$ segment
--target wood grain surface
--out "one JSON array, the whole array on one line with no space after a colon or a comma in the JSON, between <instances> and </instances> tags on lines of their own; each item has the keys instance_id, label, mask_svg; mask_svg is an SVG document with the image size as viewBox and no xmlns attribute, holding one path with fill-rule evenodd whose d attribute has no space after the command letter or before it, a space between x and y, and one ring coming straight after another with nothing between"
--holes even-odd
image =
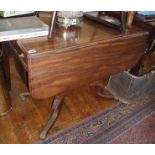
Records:
<instances>
[{"instance_id":1,"label":"wood grain surface","mask_svg":"<svg viewBox=\"0 0 155 155\"><path fill-rule=\"evenodd\" d=\"M65 94L77 88L85 85L97 80L99 80L106 76L108 76L128 69L135 65L143 53L146 46L146 41L149 33L142 29L135 26L129 31L122 33L91 21L85 19L82 23L80 27L73 27L67 30L57 26L54 33L54 37L48 40L48 37L39 37L35 39L26 39L17 41L18 52L20 51L18 56L24 68L28 70L28 78L29 90L32 96L37 99L44 99L53 96L61 94Z\"/></svg>"},{"instance_id":2,"label":"wood grain surface","mask_svg":"<svg viewBox=\"0 0 155 155\"><path fill-rule=\"evenodd\" d=\"M132 29L123 33L116 31L104 26L85 19L79 28L72 28L68 30L65 30L60 27L56 28L52 39L48 40L47 37L41 37L37 38L20 40L12 44L13 48L15 48L15 53L21 66L20 70L23 70L26 77L28 72L28 79L29 89L32 96L37 99L42 99L56 95L66 93L65 101L62 108L59 118L49 132L49 134L52 134L78 122L114 104L115 100L98 100L91 95L87 87L80 87L90 83L95 80L101 79L104 77L129 68L137 62L143 53L146 43L148 32L139 26L133 25ZM11 97L13 108L13 110L5 117L0 118L0 143L32 143L38 140L39 133L43 127L48 115L50 115L51 99L37 100L28 97L23 103L18 96L21 92L27 91L25 85L20 80L20 78L16 71L14 66L11 62L11 78L12 86ZM48 16L44 22L49 23L49 18ZM24 63L25 66L21 65Z\"/></svg>"},{"instance_id":3,"label":"wood grain surface","mask_svg":"<svg viewBox=\"0 0 155 155\"><path fill-rule=\"evenodd\" d=\"M137 37L130 39L128 38L121 41L112 42L108 44L103 44L101 43L90 47L86 47L81 49L76 50L72 50L67 52L58 53L54 54L50 53L43 55L31 57L28 60L29 85L30 90L31 94L34 98L39 98L39 99L57 95L65 92L70 91L76 88L97 80L99 80L106 76L108 76L121 71L126 70L132 67L138 60L142 54L145 46L146 37ZM128 48L130 44L130 49Z\"/></svg>"},{"instance_id":4,"label":"wood grain surface","mask_svg":"<svg viewBox=\"0 0 155 155\"><path fill-rule=\"evenodd\" d=\"M0 144L6 144L15 143L19 144L24 143L36 143L39 139L39 134L43 127L48 115L50 115L51 109L51 99L39 100L32 99L31 97L27 97L23 103L18 95L22 92L24 92L28 89L25 86L16 70L12 57L10 63L11 75L11 80L12 86L11 95L12 107L13 105L12 111L8 113L5 117L0 117ZM66 96L58 119L52 128L49 132L49 136L82 121L90 116L92 116L114 105L118 101L101 98L96 98L90 93L89 86L85 86L87 87L82 87L72 92ZM151 56L146 58L143 64L144 68L149 70L151 66L155 66L155 51ZM0 89L0 94L4 93ZM0 76L0 80L2 80L2 76ZM2 90L4 88L2 84ZM102 81L106 84L106 82Z\"/></svg>"},{"instance_id":5,"label":"wood grain surface","mask_svg":"<svg viewBox=\"0 0 155 155\"><path fill-rule=\"evenodd\" d=\"M29 95L24 102L19 97L19 93L27 91L27 89L16 70L14 62L12 58L10 59L11 79L12 89L11 91L12 111L3 117L0 117L0 144L10 144L15 143L20 144L27 143L29 144L37 142L39 139L39 134L48 118L51 112L51 102L52 98L47 99L43 100L38 100L32 99ZM71 126L81 121L86 118L99 112L113 105L117 101L105 99L94 98L90 91L88 86L76 90L66 96L64 101L62 105L61 112L57 120L52 128L49 132L49 135L53 134L61 130ZM0 89L0 94L4 93ZM2 90L5 89L2 84ZM2 76L0 76L0 80L2 80Z\"/></svg>"}]
</instances>

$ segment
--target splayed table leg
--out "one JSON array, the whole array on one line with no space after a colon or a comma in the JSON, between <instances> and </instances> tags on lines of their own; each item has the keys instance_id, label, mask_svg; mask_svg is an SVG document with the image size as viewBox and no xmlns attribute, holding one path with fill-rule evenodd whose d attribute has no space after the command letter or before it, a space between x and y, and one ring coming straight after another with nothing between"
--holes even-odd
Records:
<instances>
[{"instance_id":1,"label":"splayed table leg","mask_svg":"<svg viewBox=\"0 0 155 155\"><path fill-rule=\"evenodd\" d=\"M56 96L53 102L52 107L51 114L47 123L43 129L40 134L40 139L45 139L47 134L49 130L54 124L59 114L61 105L62 102L64 97Z\"/></svg>"},{"instance_id":2,"label":"splayed table leg","mask_svg":"<svg viewBox=\"0 0 155 155\"><path fill-rule=\"evenodd\" d=\"M99 82L94 82L96 83L92 83L89 87L94 97L99 97L111 99L114 99L113 95L109 94L111 93L107 91L105 85Z\"/></svg>"}]
</instances>

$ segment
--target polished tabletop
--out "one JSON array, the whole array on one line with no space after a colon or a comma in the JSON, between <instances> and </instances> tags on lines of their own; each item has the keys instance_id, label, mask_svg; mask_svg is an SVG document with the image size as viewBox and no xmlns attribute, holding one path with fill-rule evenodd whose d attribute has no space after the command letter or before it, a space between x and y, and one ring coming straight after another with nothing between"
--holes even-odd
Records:
<instances>
[{"instance_id":1,"label":"polished tabletop","mask_svg":"<svg viewBox=\"0 0 155 155\"><path fill-rule=\"evenodd\" d=\"M79 46L79 47L84 46L88 44L94 44L97 42L112 42L112 40L119 39L119 38L123 40L124 38L132 36L132 38L135 34L135 37L138 36L144 35L144 33L148 33L141 28L136 26L133 26L131 30L122 33L118 31L103 25L87 19L83 18L83 20L81 23L79 27L71 27L67 29L63 28L60 26L56 25L54 32L54 34L51 39L47 39L49 38L47 36L28 39L26 39L18 40L17 42L26 54L30 50L34 50L38 53L50 51L56 52L60 52L64 51L69 48L73 48ZM44 18L43 16L42 20L49 24L50 20L50 18Z\"/></svg>"},{"instance_id":2,"label":"polished tabletop","mask_svg":"<svg viewBox=\"0 0 155 155\"><path fill-rule=\"evenodd\" d=\"M131 30L126 31L122 33L118 31L103 25L90 20L84 18L80 26L78 27L70 27L68 30L56 25L53 37L49 40L47 36L28 39L18 40L17 53L19 59L22 63L25 68L28 72L28 80L29 90L31 94L34 98L41 99L47 98L53 96L60 94L67 93L77 88L111 75L128 69L135 65L142 55L146 46L146 42L148 35L148 31L134 25ZM50 23L50 17L41 17L47 24Z\"/></svg>"}]
</instances>

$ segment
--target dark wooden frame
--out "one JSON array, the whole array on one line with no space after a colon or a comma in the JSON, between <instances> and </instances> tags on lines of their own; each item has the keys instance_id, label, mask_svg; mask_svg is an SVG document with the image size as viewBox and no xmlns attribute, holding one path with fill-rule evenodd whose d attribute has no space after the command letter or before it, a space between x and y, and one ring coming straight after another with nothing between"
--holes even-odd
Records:
<instances>
[{"instance_id":1,"label":"dark wooden frame","mask_svg":"<svg viewBox=\"0 0 155 155\"><path fill-rule=\"evenodd\" d=\"M105 20L104 21L101 17L103 16L102 12L103 14L103 11L98 11L98 16L92 15L94 14L87 12L89 13L84 13L84 17L85 17L89 19L93 20L100 23L112 28L119 30L120 32L124 32L126 29L126 13L123 11L118 11L117 14L117 18L120 22L120 25L114 24L116 23L109 22ZM107 12L105 10L105 13L104 11L105 15L109 15L109 17L112 16L110 17L114 17L116 18L115 14L114 16L113 13Z\"/></svg>"}]
</instances>

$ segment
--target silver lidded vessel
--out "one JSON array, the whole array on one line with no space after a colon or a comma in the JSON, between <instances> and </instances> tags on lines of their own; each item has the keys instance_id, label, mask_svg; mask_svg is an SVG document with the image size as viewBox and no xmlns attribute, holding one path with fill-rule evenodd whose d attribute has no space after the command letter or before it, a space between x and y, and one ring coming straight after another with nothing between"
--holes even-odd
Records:
<instances>
[{"instance_id":1,"label":"silver lidded vessel","mask_svg":"<svg viewBox=\"0 0 155 155\"><path fill-rule=\"evenodd\" d=\"M57 14L57 23L62 26L66 28L70 27L71 26L79 26L80 22L81 23L83 15L83 12L81 11L58 11Z\"/></svg>"}]
</instances>

